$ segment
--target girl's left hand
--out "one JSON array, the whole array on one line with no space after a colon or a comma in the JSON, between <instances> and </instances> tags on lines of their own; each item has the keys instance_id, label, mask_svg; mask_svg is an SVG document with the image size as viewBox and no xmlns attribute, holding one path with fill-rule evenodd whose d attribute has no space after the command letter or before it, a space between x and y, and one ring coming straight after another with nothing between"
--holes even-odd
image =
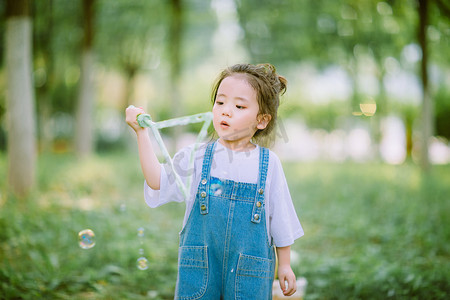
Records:
<instances>
[{"instance_id":1,"label":"girl's left hand","mask_svg":"<svg viewBox=\"0 0 450 300\"><path fill-rule=\"evenodd\" d=\"M296 279L295 275L290 266L291 265L286 265L288 266L279 266L278 271L278 277L281 289L282 289L284 295L286 296L290 296L294 294L296 292L297 288L296 283ZM286 285L286 280L287 282L287 288Z\"/></svg>"}]
</instances>

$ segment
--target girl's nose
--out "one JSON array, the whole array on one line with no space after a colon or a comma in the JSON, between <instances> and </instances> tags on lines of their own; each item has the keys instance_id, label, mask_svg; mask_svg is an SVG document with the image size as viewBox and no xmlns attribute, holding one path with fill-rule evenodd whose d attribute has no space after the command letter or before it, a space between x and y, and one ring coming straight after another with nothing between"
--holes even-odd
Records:
<instances>
[{"instance_id":1,"label":"girl's nose","mask_svg":"<svg viewBox=\"0 0 450 300\"><path fill-rule=\"evenodd\" d=\"M231 117L231 110L229 105L224 105L222 112L222 115L225 116Z\"/></svg>"}]
</instances>

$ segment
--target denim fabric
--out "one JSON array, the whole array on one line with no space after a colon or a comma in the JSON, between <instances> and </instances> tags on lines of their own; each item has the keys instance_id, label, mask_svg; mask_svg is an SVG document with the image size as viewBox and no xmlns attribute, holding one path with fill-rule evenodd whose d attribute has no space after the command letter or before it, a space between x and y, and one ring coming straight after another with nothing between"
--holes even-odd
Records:
<instances>
[{"instance_id":1,"label":"denim fabric","mask_svg":"<svg viewBox=\"0 0 450 300\"><path fill-rule=\"evenodd\" d=\"M259 299L271 299L271 292L274 275L275 261L274 248L267 237L264 196L265 184L269 159L268 149L260 147L259 172L257 184L238 182L211 177L210 172L215 143L211 143L207 147L202 168L202 176L197 192L195 202L187 222L180 234L180 241L178 275L175 299L191 300L196 299Z\"/></svg>"}]
</instances>

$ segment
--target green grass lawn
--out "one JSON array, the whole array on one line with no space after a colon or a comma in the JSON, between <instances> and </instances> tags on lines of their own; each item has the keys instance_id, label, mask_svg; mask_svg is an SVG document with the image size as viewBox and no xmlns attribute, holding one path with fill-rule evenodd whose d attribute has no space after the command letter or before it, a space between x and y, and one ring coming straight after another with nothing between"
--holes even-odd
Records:
<instances>
[{"instance_id":1,"label":"green grass lawn","mask_svg":"<svg viewBox=\"0 0 450 300\"><path fill-rule=\"evenodd\" d=\"M6 156L0 154L0 294L1 299L172 299L176 277L178 236L184 213L184 204L171 204L155 209L148 208L143 199L143 182L137 154L109 154L82 161L68 155L40 156L37 188L28 199L20 200L8 196L6 184ZM293 271L309 280L305 299L447 299L450 292L450 222L447 216L450 212L450 166L436 166L429 176L422 176L417 166L409 164L398 166L371 164L285 163L285 170L297 211L306 234L291 247L296 254L293 263ZM91 250L78 247L78 232L88 228L94 231L96 244ZM140 256L148 258L148 269L140 270L135 263ZM143 237L138 236L139 227L145 228Z\"/></svg>"}]
</instances>

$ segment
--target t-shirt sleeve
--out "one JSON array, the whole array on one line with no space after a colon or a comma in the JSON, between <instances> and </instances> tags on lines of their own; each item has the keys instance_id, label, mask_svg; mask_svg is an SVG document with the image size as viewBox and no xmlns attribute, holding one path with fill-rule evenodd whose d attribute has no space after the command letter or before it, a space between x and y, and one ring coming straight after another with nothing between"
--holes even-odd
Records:
<instances>
[{"instance_id":1,"label":"t-shirt sleeve","mask_svg":"<svg viewBox=\"0 0 450 300\"><path fill-rule=\"evenodd\" d=\"M170 202L183 202L184 198L183 194L176 181L174 172L168 163L161 164L160 190L155 190L149 187L146 181L144 181L144 199L148 206L154 208ZM185 185L190 176L192 176L193 170L189 165L190 155L193 147L186 147L177 152L173 158L173 164L176 171Z\"/></svg>"},{"instance_id":2,"label":"t-shirt sleeve","mask_svg":"<svg viewBox=\"0 0 450 300\"><path fill-rule=\"evenodd\" d=\"M270 219L271 233L274 244L278 247L284 247L292 245L296 239L304 235L304 232L297 215L289 190L284 172L281 163L276 155L273 155L274 164L273 169L273 173L271 177L270 188Z\"/></svg>"}]
</instances>

